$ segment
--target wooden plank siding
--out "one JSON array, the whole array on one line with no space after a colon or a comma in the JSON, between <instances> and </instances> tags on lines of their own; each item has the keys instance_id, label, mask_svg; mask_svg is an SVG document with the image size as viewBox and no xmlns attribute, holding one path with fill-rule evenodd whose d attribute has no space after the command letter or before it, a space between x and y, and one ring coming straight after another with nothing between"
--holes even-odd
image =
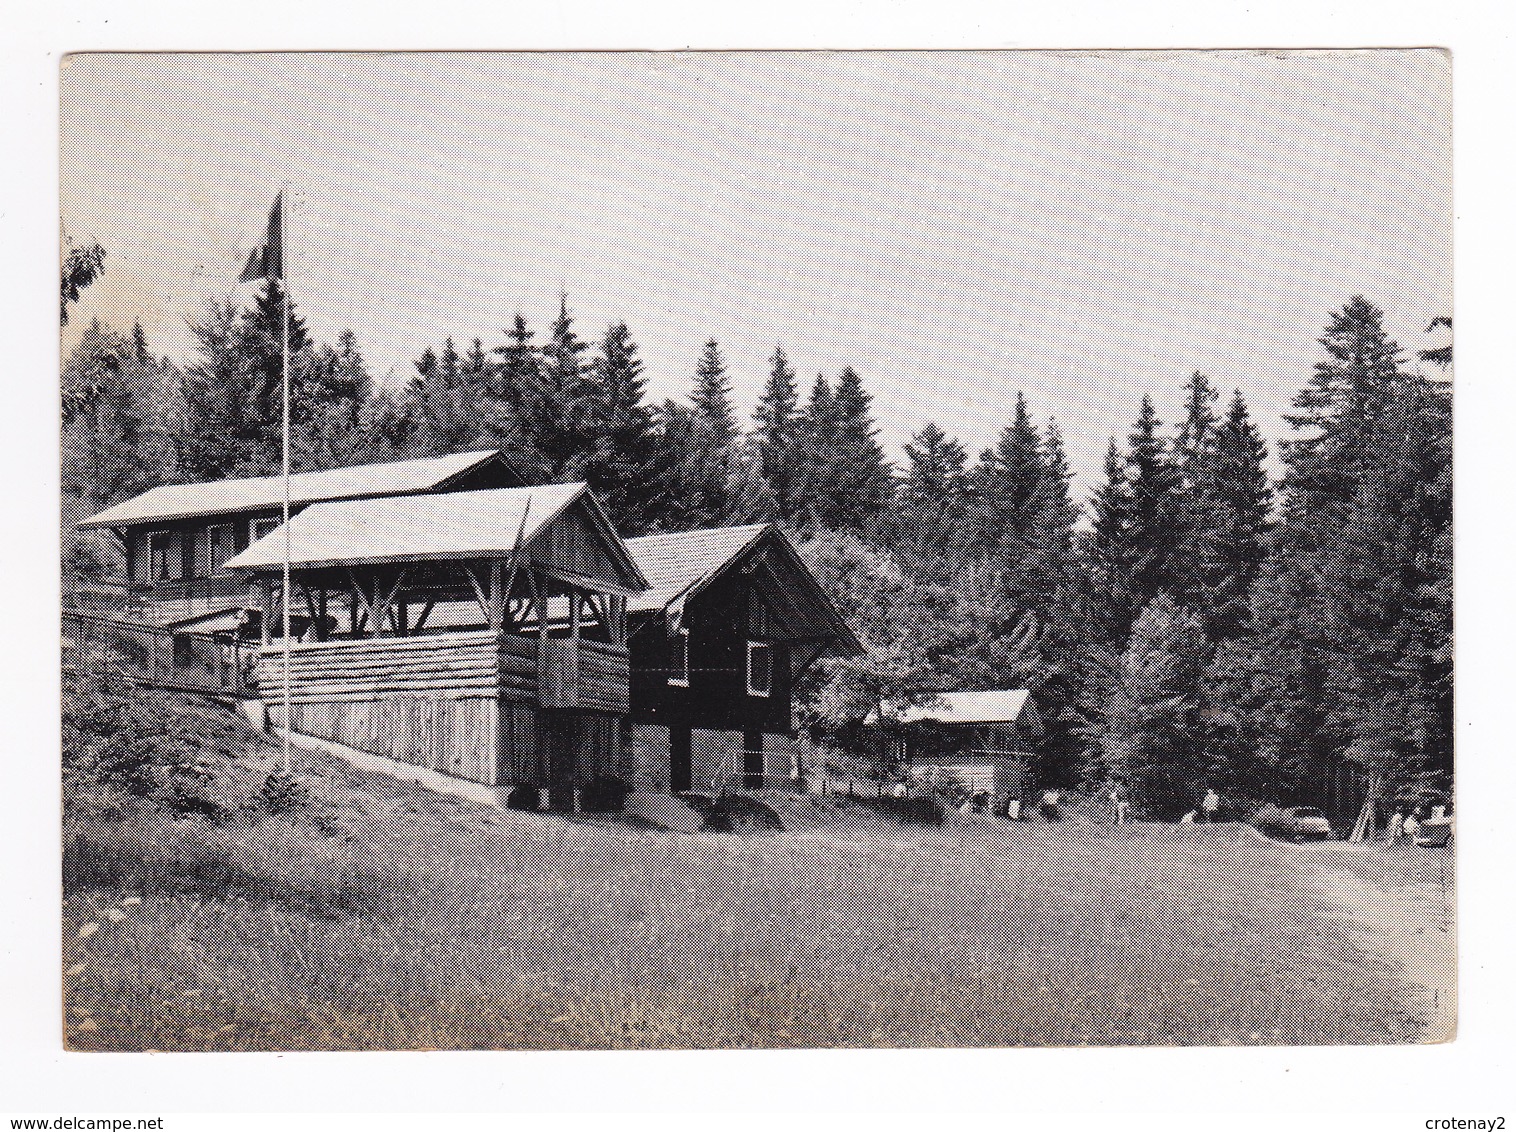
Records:
<instances>
[{"instance_id":1,"label":"wooden plank siding","mask_svg":"<svg viewBox=\"0 0 1516 1132\"><path fill-rule=\"evenodd\" d=\"M292 645L290 652L292 729L364 751L491 786L534 784L553 787L558 804L571 805L572 790L599 775L631 775L622 735L628 694L626 648L592 641L548 640L547 667L539 674L539 640L534 636L473 631L410 637L370 638ZM279 645L261 650L257 678L273 724L283 726L283 653ZM575 652L577 678L569 685L559 652L566 646ZM566 705L537 700L551 688L574 703Z\"/></svg>"}]
</instances>

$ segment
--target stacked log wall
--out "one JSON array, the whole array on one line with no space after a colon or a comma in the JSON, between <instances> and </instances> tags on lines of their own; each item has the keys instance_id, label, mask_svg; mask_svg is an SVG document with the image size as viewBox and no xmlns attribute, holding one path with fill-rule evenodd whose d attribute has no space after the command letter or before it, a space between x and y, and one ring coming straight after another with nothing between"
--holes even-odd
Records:
<instances>
[{"instance_id":1,"label":"stacked log wall","mask_svg":"<svg viewBox=\"0 0 1516 1132\"><path fill-rule=\"evenodd\" d=\"M535 686L535 655L526 663L517 654L526 650L487 632L297 644L290 648L292 729L296 731L487 785L495 785L503 768L535 761L535 740L523 751L514 747L535 730L515 718L520 713L531 723L531 707L501 701L529 699ZM261 654L257 677L272 723L283 726L283 651L274 645ZM502 738L513 744L502 755Z\"/></svg>"}]
</instances>

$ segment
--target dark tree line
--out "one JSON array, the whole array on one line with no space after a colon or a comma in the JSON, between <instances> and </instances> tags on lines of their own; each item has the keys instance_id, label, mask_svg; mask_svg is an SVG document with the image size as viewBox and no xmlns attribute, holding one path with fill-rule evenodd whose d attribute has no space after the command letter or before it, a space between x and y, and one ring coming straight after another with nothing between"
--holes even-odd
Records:
<instances>
[{"instance_id":1,"label":"dark tree line","mask_svg":"<svg viewBox=\"0 0 1516 1132\"><path fill-rule=\"evenodd\" d=\"M814 738L861 744L865 721L950 688L1031 687L1049 723L1040 777L1066 787L1125 782L1141 810L1164 817L1182 811L1207 786L1265 801L1301 796L1322 767L1345 759L1394 790L1451 767L1451 411L1447 385L1415 374L1372 304L1358 297L1330 317L1316 370L1295 401L1278 484L1266 472L1267 447L1239 391L1224 399L1205 374L1193 373L1172 426L1145 397L1123 444L1111 439L1100 480L1082 506L1056 421L1038 423L1022 395L994 443L975 457L931 422L904 444L904 466L893 468L878 440L869 393L854 368L816 376L804 395L792 359L776 345L750 428L741 427L721 346L708 339L692 360L689 398L649 404L637 342L624 322L582 339L566 297L541 339L519 314L495 342L446 340L423 350L404 389L375 383L351 331L320 345L292 310L294 464L298 470L498 447L536 481L587 479L628 535L770 520L785 524L868 646L864 657L821 664L803 688L802 719ZM269 473L279 468L282 294L271 282L245 308L218 302L192 323L198 356L182 369L152 355L139 327L126 337L94 324L67 360L64 376L64 524L154 484ZM112 571L111 546L66 536L68 570L98 575ZM1422 352L1433 367L1451 363L1449 346Z\"/></svg>"}]
</instances>

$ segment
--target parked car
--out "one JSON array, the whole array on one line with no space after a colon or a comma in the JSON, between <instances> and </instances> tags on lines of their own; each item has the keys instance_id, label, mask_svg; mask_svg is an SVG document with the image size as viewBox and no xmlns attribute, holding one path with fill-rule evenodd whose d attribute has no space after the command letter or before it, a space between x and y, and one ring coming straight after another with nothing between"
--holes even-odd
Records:
<instances>
[{"instance_id":1,"label":"parked car","mask_svg":"<svg viewBox=\"0 0 1516 1132\"><path fill-rule=\"evenodd\" d=\"M1423 820L1414 838L1414 845L1426 847L1447 847L1454 836L1454 817L1450 814L1439 816Z\"/></svg>"},{"instance_id":2,"label":"parked car","mask_svg":"<svg viewBox=\"0 0 1516 1132\"><path fill-rule=\"evenodd\" d=\"M1286 835L1297 841L1312 840L1330 840L1334 835L1330 822L1322 811L1314 807L1304 806L1285 810L1287 821L1285 829Z\"/></svg>"}]
</instances>

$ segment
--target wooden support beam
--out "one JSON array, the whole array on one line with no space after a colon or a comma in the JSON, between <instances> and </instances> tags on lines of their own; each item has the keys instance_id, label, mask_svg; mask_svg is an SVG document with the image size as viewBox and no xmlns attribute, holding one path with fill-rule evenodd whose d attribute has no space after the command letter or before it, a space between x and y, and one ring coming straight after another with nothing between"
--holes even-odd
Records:
<instances>
[{"instance_id":1,"label":"wooden support beam","mask_svg":"<svg viewBox=\"0 0 1516 1132\"><path fill-rule=\"evenodd\" d=\"M464 565L462 569L474 592L476 600L481 610L488 619L490 612L490 597L471 567Z\"/></svg>"},{"instance_id":2,"label":"wooden support beam","mask_svg":"<svg viewBox=\"0 0 1516 1132\"><path fill-rule=\"evenodd\" d=\"M490 585L487 611L489 628L497 633L502 630L504 610L504 587L502 562L498 558L491 561Z\"/></svg>"},{"instance_id":3,"label":"wooden support beam","mask_svg":"<svg viewBox=\"0 0 1516 1132\"><path fill-rule=\"evenodd\" d=\"M414 632L420 633L423 629L428 616L436 604L436 598L429 598L417 618L414 627Z\"/></svg>"}]
</instances>

